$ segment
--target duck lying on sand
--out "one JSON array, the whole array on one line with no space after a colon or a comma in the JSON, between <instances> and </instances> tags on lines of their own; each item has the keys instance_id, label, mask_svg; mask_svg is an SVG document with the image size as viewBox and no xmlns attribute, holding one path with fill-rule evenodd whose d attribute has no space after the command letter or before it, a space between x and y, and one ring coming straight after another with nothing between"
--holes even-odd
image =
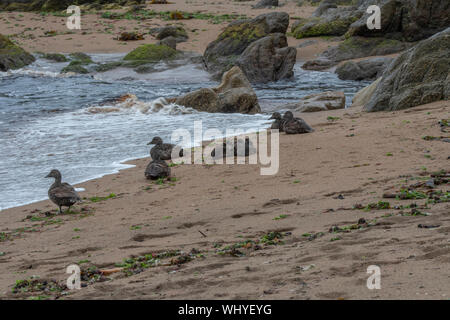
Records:
<instances>
[{"instance_id":1,"label":"duck lying on sand","mask_svg":"<svg viewBox=\"0 0 450 320\"><path fill-rule=\"evenodd\" d=\"M294 117L293 113L289 111L288 111L284 114L283 119L284 120L283 127L283 131L287 134L300 134L313 132L314 130L301 118Z\"/></svg>"},{"instance_id":2,"label":"duck lying on sand","mask_svg":"<svg viewBox=\"0 0 450 320\"><path fill-rule=\"evenodd\" d=\"M278 112L273 113L270 119L276 120L272 124L271 129L277 129L281 132L285 132L287 134L296 134L309 133L315 131L301 118L294 117L293 113L291 111L287 111L282 117Z\"/></svg>"},{"instance_id":3,"label":"duck lying on sand","mask_svg":"<svg viewBox=\"0 0 450 320\"><path fill-rule=\"evenodd\" d=\"M172 144L167 143L163 143L163 140L159 137L154 137L151 142L150 142L146 145L156 145L150 150L150 154L152 158L152 159L169 160L171 160L172 156L172 152L173 150L176 146ZM180 149L179 154L180 157L184 156L183 155L183 149Z\"/></svg>"},{"instance_id":4,"label":"duck lying on sand","mask_svg":"<svg viewBox=\"0 0 450 320\"><path fill-rule=\"evenodd\" d=\"M58 170L54 169L45 177L48 178L54 178L55 182L51 186L48 191L49 199L59 207L59 212L62 213L62 207L68 207L68 210L77 202L81 200L78 194L75 190L70 184L61 182L62 178L61 174Z\"/></svg>"},{"instance_id":5,"label":"duck lying on sand","mask_svg":"<svg viewBox=\"0 0 450 320\"><path fill-rule=\"evenodd\" d=\"M233 155L236 156L246 156L246 157L256 152L255 148L254 148L252 143L248 137L246 138L245 139L245 146L243 146L244 142L243 139L239 139L235 138L233 148L232 150L230 145L227 148L227 143L223 141L222 148L222 157L229 157ZM212 151L210 156L216 159L216 149L218 149L217 156L218 159L220 157L219 153L220 149L217 145Z\"/></svg>"},{"instance_id":6,"label":"duck lying on sand","mask_svg":"<svg viewBox=\"0 0 450 320\"><path fill-rule=\"evenodd\" d=\"M152 156L153 161L150 162L147 167L145 171L145 175L147 179L152 180L156 180L162 178L169 178L171 173L171 171L169 167L165 161L158 158L153 159L153 157Z\"/></svg>"}]
</instances>

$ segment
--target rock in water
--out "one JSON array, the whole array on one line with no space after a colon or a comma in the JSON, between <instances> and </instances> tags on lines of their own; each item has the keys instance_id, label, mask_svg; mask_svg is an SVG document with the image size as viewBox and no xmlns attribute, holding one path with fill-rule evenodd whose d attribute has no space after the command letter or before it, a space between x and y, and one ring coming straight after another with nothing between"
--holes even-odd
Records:
<instances>
[{"instance_id":1,"label":"rock in water","mask_svg":"<svg viewBox=\"0 0 450 320\"><path fill-rule=\"evenodd\" d=\"M285 34L289 24L289 14L282 12L274 12L260 15L253 19L235 21L229 24L214 42L209 43L204 53L205 62L209 72L213 73L214 78L219 79L223 73L227 71L234 65L237 59L251 43L267 36L273 33L280 33Z\"/></svg>"},{"instance_id":2,"label":"rock in water","mask_svg":"<svg viewBox=\"0 0 450 320\"><path fill-rule=\"evenodd\" d=\"M256 94L242 71L239 67L235 66L223 75L222 82L218 88L203 88L174 99L174 103L187 107L193 108L200 111L210 112L231 113L238 113L253 114L261 111Z\"/></svg>"},{"instance_id":3,"label":"rock in water","mask_svg":"<svg viewBox=\"0 0 450 320\"><path fill-rule=\"evenodd\" d=\"M408 108L441 100L448 100L450 96L450 28L449 28L427 39L420 42L415 46L402 54L393 61L382 75L382 79L376 88L374 93L369 101L365 106L364 110L369 111L396 110Z\"/></svg>"},{"instance_id":4,"label":"rock in water","mask_svg":"<svg viewBox=\"0 0 450 320\"><path fill-rule=\"evenodd\" d=\"M34 56L33 56L18 46L13 43L9 38L0 34L0 71L4 72L13 69L18 69L30 64L34 62L35 60Z\"/></svg>"},{"instance_id":5,"label":"rock in water","mask_svg":"<svg viewBox=\"0 0 450 320\"><path fill-rule=\"evenodd\" d=\"M171 173L171 170L165 161L160 159L156 159L152 161L151 161L146 168L145 173L145 177L150 180L155 180L160 179L169 178Z\"/></svg>"},{"instance_id":6,"label":"rock in water","mask_svg":"<svg viewBox=\"0 0 450 320\"><path fill-rule=\"evenodd\" d=\"M242 70L245 74L250 82L255 83L264 83L272 81L277 81L281 79L288 79L293 77L293 69L296 59L297 50L293 47L288 47L287 43L287 39L285 35L280 33L275 33L251 43L237 60L236 63Z\"/></svg>"},{"instance_id":7,"label":"rock in water","mask_svg":"<svg viewBox=\"0 0 450 320\"><path fill-rule=\"evenodd\" d=\"M62 213L62 207L66 207L70 208L72 206L77 202L81 200L78 194L75 190L70 184L61 182L62 178L61 174L58 170L54 169L45 178L54 178L55 182L51 186L48 191L49 199L59 207L59 212Z\"/></svg>"}]
</instances>

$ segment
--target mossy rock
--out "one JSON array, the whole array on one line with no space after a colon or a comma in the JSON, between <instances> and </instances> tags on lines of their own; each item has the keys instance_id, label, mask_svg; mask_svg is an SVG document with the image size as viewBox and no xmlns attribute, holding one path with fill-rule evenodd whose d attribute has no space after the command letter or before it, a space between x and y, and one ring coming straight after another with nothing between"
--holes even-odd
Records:
<instances>
[{"instance_id":1,"label":"mossy rock","mask_svg":"<svg viewBox=\"0 0 450 320\"><path fill-rule=\"evenodd\" d=\"M313 18L308 21L304 21L296 26L296 27L292 32L293 36L298 39L309 37L326 36L340 36L345 34L351 24L359 19L359 17L349 17L351 18L338 19L327 21L317 18Z\"/></svg>"},{"instance_id":2,"label":"mossy rock","mask_svg":"<svg viewBox=\"0 0 450 320\"><path fill-rule=\"evenodd\" d=\"M68 60L65 55L57 53L44 53L46 54L42 54L42 58L44 59L53 61L58 62L67 62Z\"/></svg>"},{"instance_id":3,"label":"mossy rock","mask_svg":"<svg viewBox=\"0 0 450 320\"><path fill-rule=\"evenodd\" d=\"M61 73L67 73L71 72L79 74L86 74L90 72L85 68L82 66L86 64L82 61L78 60L74 60L70 62L70 64L61 70Z\"/></svg>"},{"instance_id":4,"label":"mossy rock","mask_svg":"<svg viewBox=\"0 0 450 320\"><path fill-rule=\"evenodd\" d=\"M165 45L159 44L161 45L155 44L146 44L140 46L126 55L122 60L127 61L133 62L134 66L151 62L157 62L163 60L169 60L175 58L177 54L177 51Z\"/></svg>"},{"instance_id":5,"label":"mossy rock","mask_svg":"<svg viewBox=\"0 0 450 320\"><path fill-rule=\"evenodd\" d=\"M106 72L115 69L124 65L124 63L120 61L113 61L115 62L110 62L101 64L96 66L94 69L98 72Z\"/></svg>"},{"instance_id":6,"label":"mossy rock","mask_svg":"<svg viewBox=\"0 0 450 320\"><path fill-rule=\"evenodd\" d=\"M91 57L84 53L78 52L74 53L72 53L69 55L74 61L78 61L85 65L93 63Z\"/></svg>"},{"instance_id":7,"label":"mossy rock","mask_svg":"<svg viewBox=\"0 0 450 320\"><path fill-rule=\"evenodd\" d=\"M0 71L6 71L10 69L18 69L30 64L34 62L35 60L34 56L30 54L23 49L16 45L7 37L0 34Z\"/></svg>"}]
</instances>

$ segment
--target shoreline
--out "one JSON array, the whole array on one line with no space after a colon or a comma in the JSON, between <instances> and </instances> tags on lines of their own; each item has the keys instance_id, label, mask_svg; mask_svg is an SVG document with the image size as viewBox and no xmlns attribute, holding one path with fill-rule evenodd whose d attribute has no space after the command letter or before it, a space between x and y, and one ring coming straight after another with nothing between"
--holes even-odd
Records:
<instances>
[{"instance_id":1,"label":"shoreline","mask_svg":"<svg viewBox=\"0 0 450 320\"><path fill-rule=\"evenodd\" d=\"M76 206L72 214L54 215L55 206L47 200L30 205L4 210L0 216L0 224L6 237L2 242L4 256L0 257L0 298L21 299L40 293L10 293L14 282L37 274L43 279L65 280L65 266L78 262L83 267L111 268L127 258L173 250L201 252L186 263L153 267L131 275L113 274L104 282L90 284L78 292L69 292L63 299L203 299L238 299L253 298L288 299L445 299L449 284L438 280L446 277L448 266L448 201L422 207L426 200L383 199L382 194L398 192L405 185L413 185L428 178L432 172L448 168L448 147L446 142L423 140L424 135L439 135L438 120L448 115L449 101L439 102L395 112L365 113L359 107L300 115L317 131L302 135L280 135L280 171L274 176L260 176L258 165L178 165L171 169L175 180L160 184L146 181L143 172L149 158L130 161L135 167L80 184L86 191L79 193L86 201ZM236 256L222 248L245 241L257 241L272 231L281 233L282 243L251 245L237 249L243 254ZM368 290L365 286L367 265L381 265L383 290ZM370 227L338 233L327 232L334 225L342 227L354 224L362 218L371 223ZM366 205L388 200L391 208L370 210L352 209L355 204ZM431 215L411 215L410 203L417 203L417 210ZM417 224L440 225L433 229L419 229Z\"/></svg>"}]
</instances>

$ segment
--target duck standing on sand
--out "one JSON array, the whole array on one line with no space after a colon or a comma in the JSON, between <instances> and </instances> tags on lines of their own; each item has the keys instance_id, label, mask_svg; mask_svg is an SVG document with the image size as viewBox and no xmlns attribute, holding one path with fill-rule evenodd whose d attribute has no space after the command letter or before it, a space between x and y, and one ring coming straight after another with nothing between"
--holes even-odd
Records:
<instances>
[{"instance_id":1,"label":"duck standing on sand","mask_svg":"<svg viewBox=\"0 0 450 320\"><path fill-rule=\"evenodd\" d=\"M272 123L271 128L271 129L275 129L274 130L278 129L280 131L278 132L283 132L283 129L284 119L282 119L281 114L275 111L269 119L270 120L276 120Z\"/></svg>"},{"instance_id":2,"label":"duck standing on sand","mask_svg":"<svg viewBox=\"0 0 450 320\"><path fill-rule=\"evenodd\" d=\"M288 111L284 114L283 119L284 120L283 127L283 131L287 134L298 134L309 133L315 131L301 118L296 118L291 111Z\"/></svg>"},{"instance_id":3,"label":"duck standing on sand","mask_svg":"<svg viewBox=\"0 0 450 320\"><path fill-rule=\"evenodd\" d=\"M54 169L45 177L48 178L54 178L55 182L51 186L48 191L49 199L59 207L59 213L62 213L62 207L68 207L69 212L71 207L77 202L81 200L78 194L75 190L70 184L61 182L62 178L61 174L58 170Z\"/></svg>"},{"instance_id":4,"label":"duck standing on sand","mask_svg":"<svg viewBox=\"0 0 450 320\"><path fill-rule=\"evenodd\" d=\"M151 157L153 159L148 165L145 171L145 175L147 179L152 180L156 180L162 178L169 178L171 173L171 171L169 167L165 161L160 159L158 154L155 155L156 158Z\"/></svg>"},{"instance_id":5,"label":"duck standing on sand","mask_svg":"<svg viewBox=\"0 0 450 320\"><path fill-rule=\"evenodd\" d=\"M171 158L172 152L174 147L175 149L175 145L167 143L163 143L163 140L159 137L154 137L151 142L150 142L146 145L150 145L154 144L155 146L150 150L150 154L152 158L152 159L167 160L171 160ZM183 155L183 149L180 149L179 154L180 157L184 156Z\"/></svg>"}]
</instances>

